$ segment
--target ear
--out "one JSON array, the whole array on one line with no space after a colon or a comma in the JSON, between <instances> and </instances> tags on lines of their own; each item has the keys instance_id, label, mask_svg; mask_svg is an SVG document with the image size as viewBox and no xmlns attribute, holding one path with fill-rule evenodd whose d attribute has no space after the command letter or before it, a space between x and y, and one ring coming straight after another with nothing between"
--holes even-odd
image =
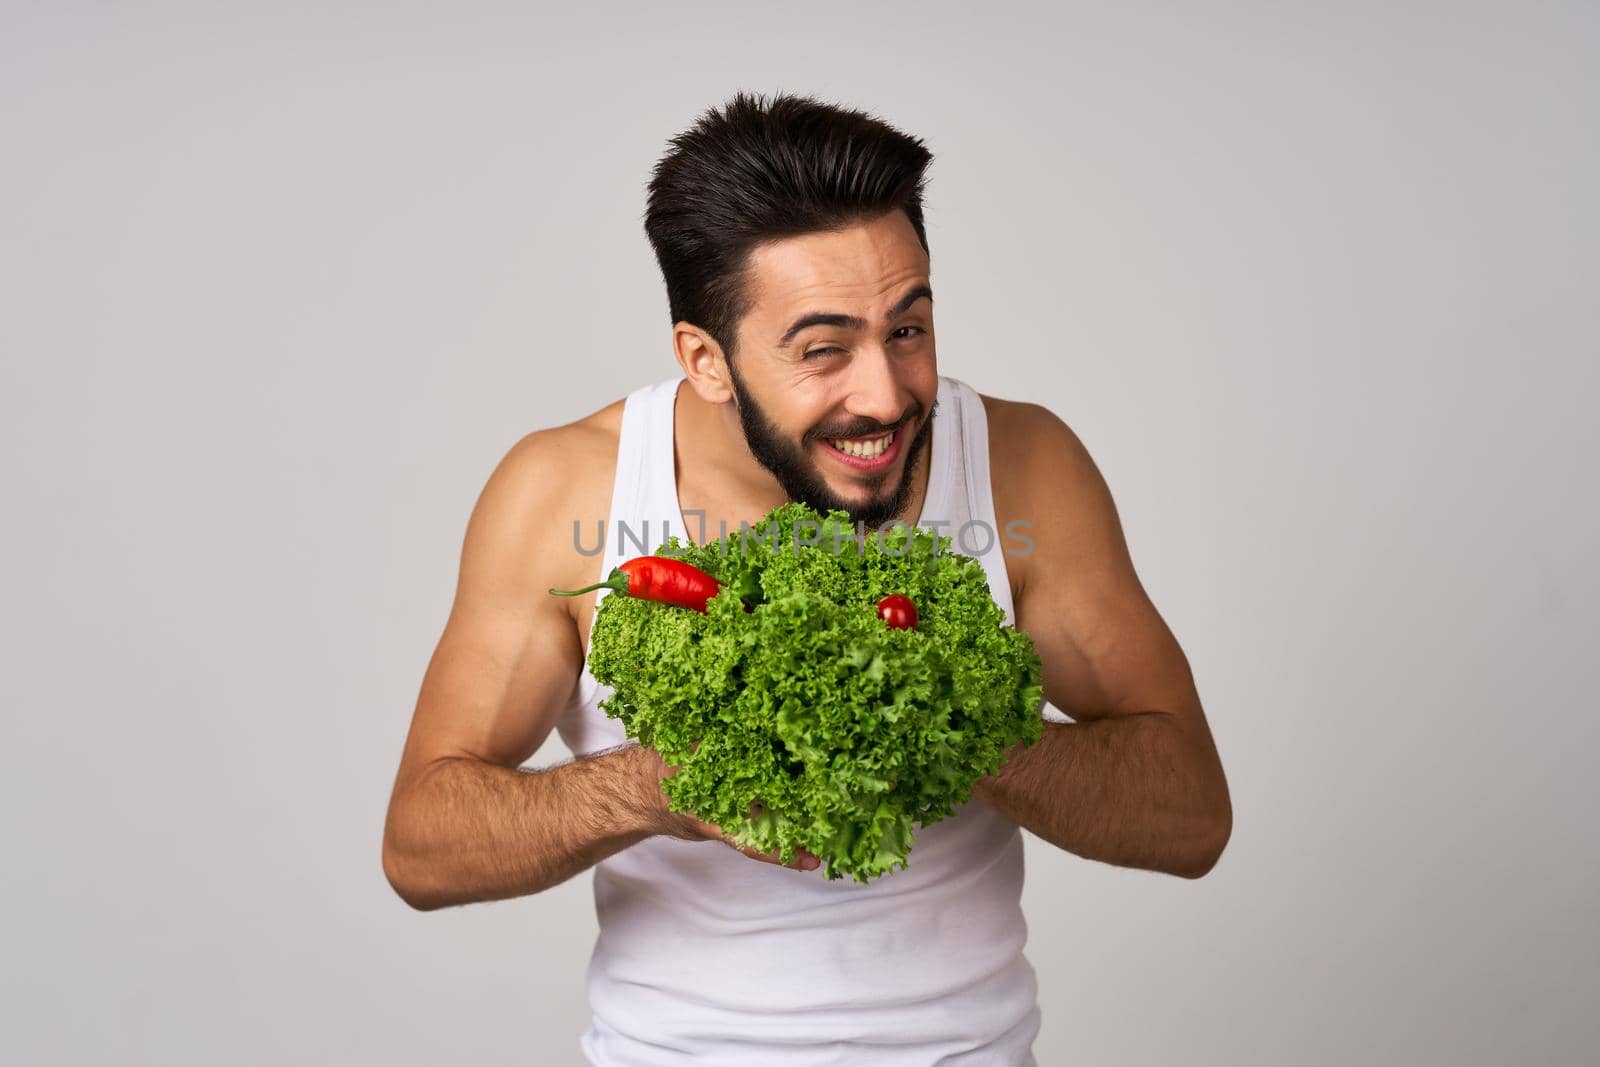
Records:
<instances>
[{"instance_id":1,"label":"ear","mask_svg":"<svg viewBox=\"0 0 1600 1067\"><path fill-rule=\"evenodd\" d=\"M704 330L684 320L674 325L673 341L676 358L690 385L701 399L708 403L719 404L731 402L734 396L724 355L718 343Z\"/></svg>"}]
</instances>

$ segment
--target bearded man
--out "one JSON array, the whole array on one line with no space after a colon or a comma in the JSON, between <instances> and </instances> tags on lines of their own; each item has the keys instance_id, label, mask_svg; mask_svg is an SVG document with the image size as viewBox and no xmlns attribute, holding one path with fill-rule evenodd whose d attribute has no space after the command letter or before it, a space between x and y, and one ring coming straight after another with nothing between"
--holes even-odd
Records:
<instances>
[{"instance_id":1,"label":"bearded man","mask_svg":"<svg viewBox=\"0 0 1600 1067\"><path fill-rule=\"evenodd\" d=\"M937 370L929 249L923 219L927 147L871 115L802 97L739 95L673 140L651 179L645 228L666 281L677 373L568 424L528 433L490 476L468 524L455 603L423 682L389 807L382 867L399 896L420 910L535 894L592 867L599 932L587 978L592 1017L581 1046L592 1064L1029 1064L1040 1020L1035 974L1024 953L1022 829L1082 858L1196 879L1215 865L1232 831L1229 793L1187 660L1135 575L1110 493L1081 441L1046 406L985 395ZM972 802L917 835L916 862L866 885L820 878L815 857L802 853L788 866L733 844L717 827L669 810L659 784L674 771L597 707L605 692L584 666L596 598L551 598L546 591L591 585L627 556L619 530L734 531L792 499L876 527L893 520L960 535L955 549L979 557L1005 619L1030 636L1043 662L1045 736L975 785ZM554 728L577 758L553 768L523 768ZM598 553L573 534L604 519Z\"/></svg>"}]
</instances>

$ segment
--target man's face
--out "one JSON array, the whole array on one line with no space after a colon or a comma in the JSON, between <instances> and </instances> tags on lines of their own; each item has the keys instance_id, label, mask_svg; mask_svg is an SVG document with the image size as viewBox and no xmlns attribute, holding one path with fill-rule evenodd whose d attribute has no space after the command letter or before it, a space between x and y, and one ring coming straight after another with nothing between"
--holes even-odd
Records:
<instances>
[{"instance_id":1,"label":"man's face","mask_svg":"<svg viewBox=\"0 0 1600 1067\"><path fill-rule=\"evenodd\" d=\"M931 432L938 387L928 257L904 213L897 210L881 218L832 233L806 235L774 242L753 251L749 263L751 309L738 325L736 349L729 368L742 428L754 457L777 478L789 497L822 512L840 509L873 528L902 513L911 496L916 466Z\"/></svg>"}]
</instances>

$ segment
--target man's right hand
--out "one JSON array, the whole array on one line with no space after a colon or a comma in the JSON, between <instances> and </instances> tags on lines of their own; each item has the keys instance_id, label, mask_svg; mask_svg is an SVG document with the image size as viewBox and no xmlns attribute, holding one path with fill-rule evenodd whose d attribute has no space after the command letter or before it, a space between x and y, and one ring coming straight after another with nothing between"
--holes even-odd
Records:
<instances>
[{"instance_id":1,"label":"man's right hand","mask_svg":"<svg viewBox=\"0 0 1600 1067\"><path fill-rule=\"evenodd\" d=\"M720 841L752 859L797 870L810 871L820 867L820 859L806 850L797 848L794 860L788 864L782 864L778 852L764 853L739 845L718 827L688 814L670 811L667 806L667 797L660 791L659 783L677 773L679 767L668 763L653 749L640 745L646 757L642 762L655 794L660 796L660 815L662 831L666 835L689 841ZM759 813L757 808L751 815Z\"/></svg>"}]
</instances>

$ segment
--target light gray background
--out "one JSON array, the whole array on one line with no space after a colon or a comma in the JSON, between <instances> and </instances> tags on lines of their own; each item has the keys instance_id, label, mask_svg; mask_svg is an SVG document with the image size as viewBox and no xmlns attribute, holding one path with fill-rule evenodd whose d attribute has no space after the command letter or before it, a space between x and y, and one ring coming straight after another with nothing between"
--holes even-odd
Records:
<instances>
[{"instance_id":1,"label":"light gray background","mask_svg":"<svg viewBox=\"0 0 1600 1067\"><path fill-rule=\"evenodd\" d=\"M1600 246L1600 19L1592 5L1087 5L1056 10L680 4L580 14L515 5L35 5L7 5L0 28L4 689L0 1059L10 1063L573 1063L587 1012L581 978L594 931L587 875L536 898L417 915L388 890L378 863L381 820L416 690L450 602L464 521L485 477L512 442L672 373L664 293L640 227L644 183L667 138L737 89L802 91L868 108L926 139L937 155L928 205L942 369L994 395L1045 402L1078 429L1114 488L1142 577L1191 656L1234 791L1237 831L1220 867L1199 883L1090 864L1029 839L1026 902L1045 1015L1037 1050L1043 1064L1593 1063L1600 1045L1594 762L1596 279Z\"/></svg>"}]
</instances>

